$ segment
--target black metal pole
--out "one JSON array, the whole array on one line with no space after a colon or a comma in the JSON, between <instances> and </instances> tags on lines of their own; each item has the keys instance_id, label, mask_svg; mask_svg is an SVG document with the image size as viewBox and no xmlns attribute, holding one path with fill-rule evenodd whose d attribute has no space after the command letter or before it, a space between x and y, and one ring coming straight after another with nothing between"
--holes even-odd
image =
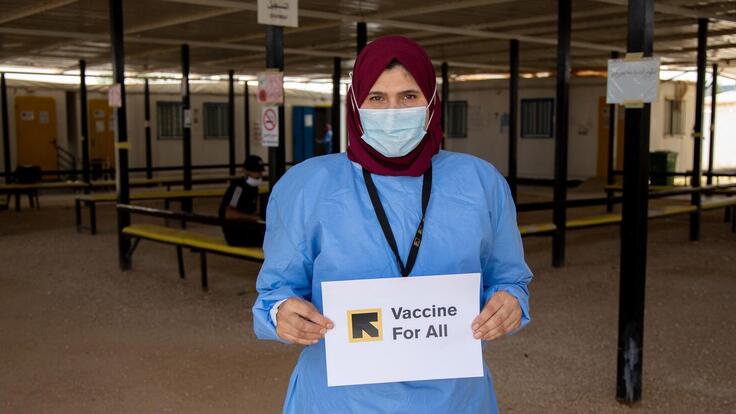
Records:
<instances>
[{"instance_id":1,"label":"black metal pole","mask_svg":"<svg viewBox=\"0 0 736 414\"><path fill-rule=\"evenodd\" d=\"M332 131L332 140L331 153L336 153L340 152L341 114L340 84L341 74L341 58L336 56L333 60L332 95L331 121Z\"/></svg>"},{"instance_id":2,"label":"black metal pole","mask_svg":"<svg viewBox=\"0 0 736 414\"><path fill-rule=\"evenodd\" d=\"M250 132L250 116L249 93L248 84L247 79L244 83L244 129L245 151L245 155L246 159L251 153Z\"/></svg>"},{"instance_id":3,"label":"black metal pole","mask_svg":"<svg viewBox=\"0 0 736 414\"><path fill-rule=\"evenodd\" d=\"M235 121L234 117L235 115L234 106L235 106L234 99L234 71L230 70L228 73L228 145L229 175L235 175Z\"/></svg>"},{"instance_id":4,"label":"black metal pole","mask_svg":"<svg viewBox=\"0 0 736 414\"><path fill-rule=\"evenodd\" d=\"M86 64L85 60L79 60L80 78L80 120L82 156L83 181L86 183L90 183L90 162L89 143L88 120L88 106L86 80ZM85 192L90 191L86 187Z\"/></svg>"},{"instance_id":5,"label":"black metal pole","mask_svg":"<svg viewBox=\"0 0 736 414\"><path fill-rule=\"evenodd\" d=\"M359 54L366 45L367 43L367 26L366 22L357 22L357 35L356 54Z\"/></svg>"},{"instance_id":6,"label":"black metal pole","mask_svg":"<svg viewBox=\"0 0 736 414\"><path fill-rule=\"evenodd\" d=\"M617 104L609 104L608 109L609 123L608 121L607 164L607 168L606 181L607 185L612 185L615 183L614 166L614 160L617 117ZM614 203L608 202L606 211L609 213L613 212ZM619 54L617 51L613 51L610 56L612 60L619 58ZM612 196L612 192L607 192L608 196Z\"/></svg>"},{"instance_id":7,"label":"black metal pole","mask_svg":"<svg viewBox=\"0 0 736 414\"><path fill-rule=\"evenodd\" d=\"M711 103L710 129L709 152L709 158L707 178L707 185L712 185L713 177L714 160L715 156L714 149L716 125L717 92L718 68L718 64L713 64L712 69Z\"/></svg>"},{"instance_id":8,"label":"black metal pole","mask_svg":"<svg viewBox=\"0 0 736 414\"><path fill-rule=\"evenodd\" d=\"M269 180L270 188L273 189L275 184L285 171L285 115L284 104L278 105L278 126L279 140L278 147L273 147L269 148ZM284 71L284 53L283 28L279 26L266 25L266 67Z\"/></svg>"},{"instance_id":9,"label":"black metal pole","mask_svg":"<svg viewBox=\"0 0 736 414\"><path fill-rule=\"evenodd\" d=\"M110 29L111 39L113 78L113 87L120 87L120 106L115 109L116 131L116 148L117 152L116 169L116 188L118 204L129 204L130 199L129 192L128 149L127 125L124 68L124 34L122 0L109 0ZM118 251L119 263L121 270L127 270L131 267L128 255L130 248L130 240L122 234L122 229L130 225L130 215L129 211L117 209L118 241Z\"/></svg>"},{"instance_id":10,"label":"black metal pole","mask_svg":"<svg viewBox=\"0 0 736 414\"><path fill-rule=\"evenodd\" d=\"M192 164L191 141L191 131L192 117L190 105L190 92L189 83L190 59L189 46L184 43L181 47L182 82L181 86L182 102L182 127L183 159L183 186L184 190L191 190L192 186ZM184 212L192 213L192 199L183 199L181 205Z\"/></svg>"},{"instance_id":11,"label":"black metal pole","mask_svg":"<svg viewBox=\"0 0 736 414\"><path fill-rule=\"evenodd\" d=\"M627 403L632 403L641 399L642 389L643 339L647 246L649 157L650 123L650 104L644 104L642 108L625 108L625 119L624 170L621 239L619 304L616 395L617 400ZM627 52L632 53L641 53L650 57L653 49L654 17L654 0L628 0L628 42Z\"/></svg>"},{"instance_id":12,"label":"black metal pole","mask_svg":"<svg viewBox=\"0 0 736 414\"><path fill-rule=\"evenodd\" d=\"M693 164L691 182L691 187L700 187L702 174L702 152L703 130L703 116L705 89L706 52L707 46L708 20L701 17L698 21L697 71L695 113L695 117L692 138L693 136ZM701 192L694 192L691 196L691 204L699 208L690 214L690 240L693 241L699 240L700 234L700 221L701 213L699 207L701 203Z\"/></svg>"},{"instance_id":13,"label":"black metal pole","mask_svg":"<svg viewBox=\"0 0 736 414\"><path fill-rule=\"evenodd\" d=\"M445 148L445 140L447 136L447 119L449 111L449 67L447 62L443 62L441 66L441 76L442 80L441 95L441 126L443 133L441 148Z\"/></svg>"},{"instance_id":14,"label":"black metal pole","mask_svg":"<svg viewBox=\"0 0 736 414\"><path fill-rule=\"evenodd\" d=\"M150 123L150 97L149 80L145 78L144 89L144 119L145 141L145 150L146 172L146 176L149 180L153 177L152 154L151 128Z\"/></svg>"},{"instance_id":15,"label":"black metal pole","mask_svg":"<svg viewBox=\"0 0 736 414\"><path fill-rule=\"evenodd\" d=\"M553 213L553 221L556 227L553 237L553 267L563 267L565 263L566 215L565 202L567 195L568 123L569 94L570 64L571 22L571 0L558 0L558 30L557 53L557 65L556 112L555 116L556 124L554 183L554 198L555 205Z\"/></svg>"},{"instance_id":16,"label":"black metal pole","mask_svg":"<svg viewBox=\"0 0 736 414\"><path fill-rule=\"evenodd\" d=\"M7 89L5 75L3 72L0 76L0 98L2 106L2 123L3 145L3 154L4 164L5 182L6 184L12 182L12 174L10 150L10 142L8 114Z\"/></svg>"},{"instance_id":17,"label":"black metal pole","mask_svg":"<svg viewBox=\"0 0 736 414\"><path fill-rule=\"evenodd\" d=\"M517 122L519 73L519 41L515 39L510 40L509 59L510 72L509 81L509 119L508 132L509 136L508 171L508 182L512 196L515 202L518 201L517 196Z\"/></svg>"}]
</instances>

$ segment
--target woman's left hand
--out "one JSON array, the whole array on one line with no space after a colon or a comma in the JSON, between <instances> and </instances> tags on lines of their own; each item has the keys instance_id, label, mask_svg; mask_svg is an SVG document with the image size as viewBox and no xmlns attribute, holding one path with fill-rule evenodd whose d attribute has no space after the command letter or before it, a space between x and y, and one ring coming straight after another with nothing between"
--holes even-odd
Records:
<instances>
[{"instance_id":1,"label":"woman's left hand","mask_svg":"<svg viewBox=\"0 0 736 414\"><path fill-rule=\"evenodd\" d=\"M489 340L493 340L503 336L513 331L519 327L521 322L522 312L517 299L512 295L505 291L498 291L493 294L480 313L475 319L472 324L473 334L476 339Z\"/></svg>"}]
</instances>

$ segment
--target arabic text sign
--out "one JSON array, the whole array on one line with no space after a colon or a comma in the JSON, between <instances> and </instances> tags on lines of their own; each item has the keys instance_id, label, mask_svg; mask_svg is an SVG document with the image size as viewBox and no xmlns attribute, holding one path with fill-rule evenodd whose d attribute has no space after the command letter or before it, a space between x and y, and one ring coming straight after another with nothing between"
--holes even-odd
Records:
<instances>
[{"instance_id":1,"label":"arabic text sign","mask_svg":"<svg viewBox=\"0 0 736 414\"><path fill-rule=\"evenodd\" d=\"M279 26L298 27L298 0L258 0L258 15L257 19L259 24Z\"/></svg>"},{"instance_id":2,"label":"arabic text sign","mask_svg":"<svg viewBox=\"0 0 736 414\"><path fill-rule=\"evenodd\" d=\"M323 313L336 324L326 335L325 342L328 386L334 386L452 378L478 377L483 375L481 341L473 338L471 324L479 312L480 294L480 274L467 274L322 282Z\"/></svg>"},{"instance_id":3,"label":"arabic text sign","mask_svg":"<svg viewBox=\"0 0 736 414\"><path fill-rule=\"evenodd\" d=\"M257 102L271 104L283 104L284 99L283 96L283 72L277 71L266 71L258 74Z\"/></svg>"},{"instance_id":4,"label":"arabic text sign","mask_svg":"<svg viewBox=\"0 0 736 414\"><path fill-rule=\"evenodd\" d=\"M644 58L637 60L612 59L608 61L607 104L646 103L651 103L657 99L659 79L660 58Z\"/></svg>"},{"instance_id":5,"label":"arabic text sign","mask_svg":"<svg viewBox=\"0 0 736 414\"><path fill-rule=\"evenodd\" d=\"M279 126L278 107L272 106L265 106L262 108L261 127L261 144L265 147L279 147Z\"/></svg>"}]
</instances>

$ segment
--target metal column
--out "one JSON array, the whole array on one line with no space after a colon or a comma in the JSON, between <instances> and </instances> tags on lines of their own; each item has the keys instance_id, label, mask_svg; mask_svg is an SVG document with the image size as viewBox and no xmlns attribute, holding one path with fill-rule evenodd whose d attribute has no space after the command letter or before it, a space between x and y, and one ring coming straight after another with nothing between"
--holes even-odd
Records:
<instances>
[{"instance_id":1,"label":"metal column","mask_svg":"<svg viewBox=\"0 0 736 414\"><path fill-rule=\"evenodd\" d=\"M250 116L249 93L248 84L247 79L244 83L244 129L245 151L245 155L246 159L251 153L250 134Z\"/></svg>"},{"instance_id":2,"label":"metal column","mask_svg":"<svg viewBox=\"0 0 736 414\"><path fill-rule=\"evenodd\" d=\"M571 0L558 0L558 30L557 53L557 66L556 111L555 115L556 125L554 174L554 202L553 221L556 227L553 237L553 267L565 266L566 217L567 177L568 149L568 119L569 97L571 25Z\"/></svg>"},{"instance_id":3,"label":"metal column","mask_svg":"<svg viewBox=\"0 0 736 414\"><path fill-rule=\"evenodd\" d=\"M340 145L341 123L341 105L340 90L341 68L341 58L336 56L333 60L332 94L331 122L333 135L331 153L337 153L341 151Z\"/></svg>"},{"instance_id":4,"label":"metal column","mask_svg":"<svg viewBox=\"0 0 736 414\"><path fill-rule=\"evenodd\" d=\"M278 119L279 145L275 148L269 148L269 188L273 189L275 184L285 171L285 115L284 104L278 105ZM266 25L266 67L284 71L284 56L283 27Z\"/></svg>"},{"instance_id":5,"label":"metal column","mask_svg":"<svg viewBox=\"0 0 736 414\"><path fill-rule=\"evenodd\" d=\"M447 62L443 62L441 66L441 76L442 80L441 95L441 126L443 133L441 148L446 148L445 140L447 136L447 118L449 114L449 68ZM428 100L432 98L428 98Z\"/></svg>"},{"instance_id":6,"label":"metal column","mask_svg":"<svg viewBox=\"0 0 736 414\"><path fill-rule=\"evenodd\" d=\"M626 403L632 403L641 399L642 388L643 337L647 246L650 119L650 104L644 104L642 108L625 108L624 174L621 237L619 307L616 390L616 399ZM627 52L632 53L642 53L646 56L651 56L653 48L654 16L654 0L628 0L628 29Z\"/></svg>"},{"instance_id":7,"label":"metal column","mask_svg":"<svg viewBox=\"0 0 736 414\"><path fill-rule=\"evenodd\" d=\"M367 43L367 26L366 22L357 22L357 32L356 51L356 55L360 53Z\"/></svg>"},{"instance_id":8,"label":"metal column","mask_svg":"<svg viewBox=\"0 0 736 414\"><path fill-rule=\"evenodd\" d=\"M10 151L10 143L9 128L8 113L7 88L5 76L3 72L0 76L0 98L2 106L2 124L4 165L5 181L6 184L11 182L12 174Z\"/></svg>"},{"instance_id":9,"label":"metal column","mask_svg":"<svg viewBox=\"0 0 736 414\"><path fill-rule=\"evenodd\" d=\"M606 184L610 186L615 184L614 165L614 159L617 116L617 104L609 104L608 109L609 122L608 125L608 139L607 146L608 150L607 155L607 163ZM613 212L614 205L612 201L613 193L607 190L608 200L607 205L607 212L609 213ZM619 58L619 52L614 51L610 55L611 59L615 59Z\"/></svg>"},{"instance_id":10,"label":"metal column","mask_svg":"<svg viewBox=\"0 0 736 414\"><path fill-rule=\"evenodd\" d=\"M715 140L716 118L717 92L718 64L713 64L712 69L711 103L710 131L709 150L709 158L707 178L707 185L712 185L713 178L714 158L714 144Z\"/></svg>"},{"instance_id":11,"label":"metal column","mask_svg":"<svg viewBox=\"0 0 736 414\"><path fill-rule=\"evenodd\" d=\"M230 70L228 73L228 153L229 173L231 176L235 174L236 169L235 164L235 120L234 118L235 114L234 105L235 107L234 98L234 71Z\"/></svg>"},{"instance_id":12,"label":"metal column","mask_svg":"<svg viewBox=\"0 0 736 414\"><path fill-rule=\"evenodd\" d=\"M130 200L129 193L128 148L127 125L124 68L124 52L123 15L122 0L109 0L110 29L111 39L113 78L113 87L120 87L120 100L121 106L115 109L116 131L116 188L118 204L129 204ZM118 251L119 263L121 270L127 270L131 267L128 255L130 248L130 240L122 234L122 229L130 225L130 214L128 210L117 209L118 241Z\"/></svg>"},{"instance_id":13,"label":"metal column","mask_svg":"<svg viewBox=\"0 0 736 414\"><path fill-rule=\"evenodd\" d=\"M190 61L189 47L186 43L181 46L181 54L182 76L181 84L182 104L182 133L183 155L183 186L184 190L191 190L192 186L192 165L191 142L191 130L192 116L190 106L190 94L189 83ZM187 199L182 199L181 205L183 212L192 213L192 198Z\"/></svg>"},{"instance_id":14,"label":"metal column","mask_svg":"<svg viewBox=\"0 0 736 414\"><path fill-rule=\"evenodd\" d=\"M149 80L145 78L144 89L144 120L145 142L145 152L146 172L146 176L149 180L153 177L152 170L152 146L151 137L150 114L150 99Z\"/></svg>"},{"instance_id":15,"label":"metal column","mask_svg":"<svg viewBox=\"0 0 736 414\"><path fill-rule=\"evenodd\" d=\"M708 20L701 17L698 21L697 71L695 111L695 117L692 138L693 136L693 164L691 178L691 187L701 187L702 167L703 116L705 88L705 74L708 25ZM701 193L695 191L691 196L691 204L699 208L690 214L690 232L689 237L691 241L699 240L700 234L700 223L701 213L699 209L701 204Z\"/></svg>"},{"instance_id":16,"label":"metal column","mask_svg":"<svg viewBox=\"0 0 736 414\"><path fill-rule=\"evenodd\" d=\"M509 119L508 132L509 145L508 160L508 182L513 199L517 203L517 122L518 114L517 112L519 103L518 92L519 66L519 41L515 39L510 40L509 59L510 74L509 79L509 110L508 115Z\"/></svg>"},{"instance_id":17,"label":"metal column","mask_svg":"<svg viewBox=\"0 0 736 414\"><path fill-rule=\"evenodd\" d=\"M85 60L79 60L80 80L80 121L82 156L83 182L90 184L90 163L89 142L88 119L88 106L86 80L86 64ZM85 192L89 192L89 188L85 188Z\"/></svg>"}]
</instances>

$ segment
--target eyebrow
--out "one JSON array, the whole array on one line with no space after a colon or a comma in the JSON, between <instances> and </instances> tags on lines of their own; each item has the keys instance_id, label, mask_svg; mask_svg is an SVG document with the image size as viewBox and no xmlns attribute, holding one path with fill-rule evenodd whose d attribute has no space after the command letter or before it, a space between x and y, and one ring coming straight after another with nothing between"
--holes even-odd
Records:
<instances>
[{"instance_id":1,"label":"eyebrow","mask_svg":"<svg viewBox=\"0 0 736 414\"><path fill-rule=\"evenodd\" d=\"M406 90L398 92L398 94L417 94L422 93L418 90L410 89L411 90ZM381 91L372 91L367 95L385 95L388 93Z\"/></svg>"}]
</instances>

